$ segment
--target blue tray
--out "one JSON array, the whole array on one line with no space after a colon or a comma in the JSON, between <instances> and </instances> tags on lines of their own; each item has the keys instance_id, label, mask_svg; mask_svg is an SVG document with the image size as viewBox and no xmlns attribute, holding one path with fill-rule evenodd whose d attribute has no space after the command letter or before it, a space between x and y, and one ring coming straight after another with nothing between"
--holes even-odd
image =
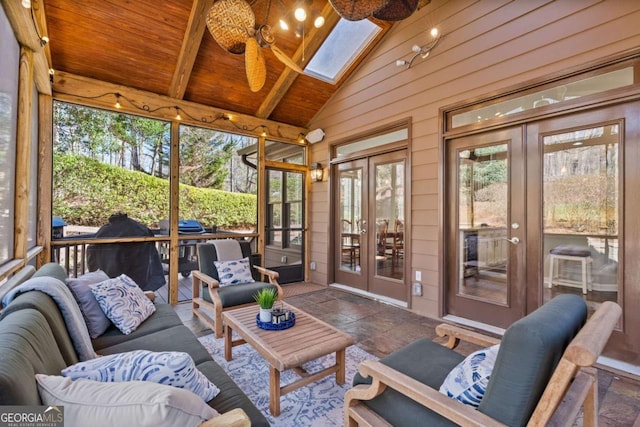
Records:
<instances>
[{"instance_id":1,"label":"blue tray","mask_svg":"<svg viewBox=\"0 0 640 427\"><path fill-rule=\"evenodd\" d=\"M295 313L291 310L289 320L284 321L278 324L274 324L271 322L264 322L260 321L259 316L259 312L256 316L256 322L258 327L265 330L284 330L289 328L295 325Z\"/></svg>"}]
</instances>

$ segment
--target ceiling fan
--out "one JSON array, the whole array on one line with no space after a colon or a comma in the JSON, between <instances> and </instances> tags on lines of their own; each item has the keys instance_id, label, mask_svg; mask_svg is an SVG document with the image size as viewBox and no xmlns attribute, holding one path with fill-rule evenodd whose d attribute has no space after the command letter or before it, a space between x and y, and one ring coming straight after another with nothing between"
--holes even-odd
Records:
<instances>
[{"instance_id":1,"label":"ceiling fan","mask_svg":"<svg viewBox=\"0 0 640 427\"><path fill-rule=\"evenodd\" d=\"M270 48L278 60L293 70L301 74L303 70L275 44L275 34L272 29L267 23L271 0L268 0L265 21L262 25L256 25L255 16L250 4L245 0L217 0L207 13L207 26L215 41L224 49L230 53L245 55L245 69L249 86L252 92L257 92L263 87L266 80L266 65L262 48Z\"/></svg>"}]
</instances>

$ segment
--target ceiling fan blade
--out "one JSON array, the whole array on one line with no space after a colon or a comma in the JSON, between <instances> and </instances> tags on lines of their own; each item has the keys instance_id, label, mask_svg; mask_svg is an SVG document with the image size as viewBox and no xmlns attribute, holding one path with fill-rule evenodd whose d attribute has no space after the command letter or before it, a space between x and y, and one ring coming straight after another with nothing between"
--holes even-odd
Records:
<instances>
[{"instance_id":1,"label":"ceiling fan blade","mask_svg":"<svg viewBox=\"0 0 640 427\"><path fill-rule=\"evenodd\" d=\"M302 74L304 72L301 67L274 44L273 43L270 47L277 59L284 63L285 65L298 73Z\"/></svg>"},{"instance_id":2,"label":"ceiling fan blade","mask_svg":"<svg viewBox=\"0 0 640 427\"><path fill-rule=\"evenodd\" d=\"M258 92L264 86L266 79L266 65L262 50L259 45L256 39L252 37L247 39L245 46L245 69L248 82L251 92Z\"/></svg>"}]
</instances>

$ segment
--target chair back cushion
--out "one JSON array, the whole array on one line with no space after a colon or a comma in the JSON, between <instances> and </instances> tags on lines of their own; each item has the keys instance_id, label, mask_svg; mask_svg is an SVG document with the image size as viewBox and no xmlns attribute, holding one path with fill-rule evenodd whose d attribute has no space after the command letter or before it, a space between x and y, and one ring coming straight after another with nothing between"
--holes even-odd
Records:
<instances>
[{"instance_id":1,"label":"chair back cushion","mask_svg":"<svg viewBox=\"0 0 640 427\"><path fill-rule=\"evenodd\" d=\"M199 270L211 277L219 281L220 279L214 261L228 261L228 255L222 256L218 256L218 252L216 248L217 241L216 243L201 243L197 245L198 259ZM240 256L232 259L239 259L248 257L250 262L251 272L254 280L260 280L260 275L253 268L253 261L251 255L251 247L249 242L245 241L240 241L230 239L223 242L233 242L229 245L238 245L240 250ZM234 256L238 256L234 249Z\"/></svg>"},{"instance_id":2,"label":"chair back cushion","mask_svg":"<svg viewBox=\"0 0 640 427\"><path fill-rule=\"evenodd\" d=\"M502 340L492 375L478 410L509 426L522 426L526 425L566 348L587 320L587 305L580 296L572 294L564 294L558 296L525 317L512 324L506 331Z\"/></svg>"}]
</instances>

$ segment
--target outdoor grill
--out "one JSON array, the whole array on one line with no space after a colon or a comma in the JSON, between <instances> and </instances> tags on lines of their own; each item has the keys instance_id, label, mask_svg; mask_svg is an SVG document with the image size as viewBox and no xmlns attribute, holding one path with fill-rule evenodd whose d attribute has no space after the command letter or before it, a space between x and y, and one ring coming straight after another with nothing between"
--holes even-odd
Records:
<instances>
[{"instance_id":1,"label":"outdoor grill","mask_svg":"<svg viewBox=\"0 0 640 427\"><path fill-rule=\"evenodd\" d=\"M179 240L179 251L178 266L180 272L183 277L188 277L192 270L197 270L198 266L197 260L197 256L195 248L197 241L193 240ZM195 235L204 233L205 229L199 221L194 219L178 220L178 231L180 235ZM161 244L162 262L166 265L168 271L169 260L168 243ZM169 235L169 220L161 220L159 223L159 235Z\"/></svg>"}]
</instances>

